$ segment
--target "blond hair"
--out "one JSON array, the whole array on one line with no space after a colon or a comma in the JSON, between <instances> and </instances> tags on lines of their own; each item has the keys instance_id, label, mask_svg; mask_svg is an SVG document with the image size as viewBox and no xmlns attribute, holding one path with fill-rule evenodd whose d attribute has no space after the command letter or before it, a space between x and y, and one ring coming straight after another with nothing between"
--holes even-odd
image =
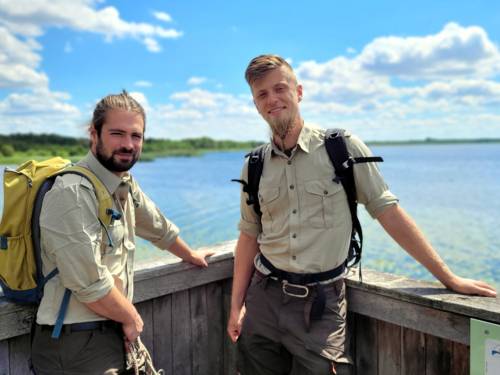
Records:
<instances>
[{"instance_id":1,"label":"blond hair","mask_svg":"<svg viewBox=\"0 0 500 375\"><path fill-rule=\"evenodd\" d=\"M280 56L271 54L267 54L265 55L261 55L256 57L251 60L245 72L245 78L247 82L250 86L258 79L264 77L268 72L281 67L285 67L289 74L290 80L296 83L297 80L292 68L288 62Z\"/></svg>"}]
</instances>

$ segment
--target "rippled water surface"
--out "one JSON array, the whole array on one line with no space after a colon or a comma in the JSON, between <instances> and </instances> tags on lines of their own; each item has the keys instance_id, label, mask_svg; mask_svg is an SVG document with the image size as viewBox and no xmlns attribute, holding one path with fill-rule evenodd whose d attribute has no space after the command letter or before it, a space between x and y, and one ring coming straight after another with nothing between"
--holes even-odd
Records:
<instances>
[{"instance_id":1,"label":"rippled water surface","mask_svg":"<svg viewBox=\"0 0 500 375\"><path fill-rule=\"evenodd\" d=\"M399 197L401 205L411 214L452 269L464 276L486 279L500 288L500 237L500 144L462 144L457 145L395 146L373 147L374 154L384 156L385 162L379 165L391 190ZM195 248L237 238L237 223L239 216L239 185L229 180L239 177L244 152L208 153L199 157L180 157L159 159L149 163L139 163L132 171L144 191L154 200L164 213L180 227L182 237ZM429 274L394 243L371 217L360 207L360 217L363 225L365 238L363 267L431 280ZM141 260L168 256L140 241L138 255Z\"/></svg>"}]
</instances>

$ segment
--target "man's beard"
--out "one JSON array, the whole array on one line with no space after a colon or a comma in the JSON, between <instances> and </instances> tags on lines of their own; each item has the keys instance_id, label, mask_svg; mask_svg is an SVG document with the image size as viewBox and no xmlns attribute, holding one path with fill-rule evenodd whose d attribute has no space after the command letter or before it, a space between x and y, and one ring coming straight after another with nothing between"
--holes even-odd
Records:
<instances>
[{"instance_id":1,"label":"man's beard","mask_svg":"<svg viewBox=\"0 0 500 375\"><path fill-rule=\"evenodd\" d=\"M107 169L112 172L125 172L131 169L133 165L137 162L139 155L133 151L125 148L121 148L118 150L113 151L110 157L106 157L103 151L103 144L99 138L97 142L96 153L96 157L101 164ZM132 159L127 162L122 162L114 158L116 153L128 154L132 155Z\"/></svg>"},{"instance_id":2,"label":"man's beard","mask_svg":"<svg viewBox=\"0 0 500 375\"><path fill-rule=\"evenodd\" d=\"M273 134L278 137L283 141L286 137L290 132L290 131L293 127L293 118L289 117L290 118L285 118L283 119L277 118L270 120L267 121L271 129Z\"/></svg>"}]
</instances>

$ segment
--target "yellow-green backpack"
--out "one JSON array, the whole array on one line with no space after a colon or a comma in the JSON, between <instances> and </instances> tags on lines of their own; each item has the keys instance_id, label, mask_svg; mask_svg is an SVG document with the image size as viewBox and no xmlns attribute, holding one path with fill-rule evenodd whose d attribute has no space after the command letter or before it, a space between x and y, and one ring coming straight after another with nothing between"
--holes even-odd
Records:
<instances>
[{"instance_id":1,"label":"yellow-green backpack","mask_svg":"<svg viewBox=\"0 0 500 375\"><path fill-rule=\"evenodd\" d=\"M39 304L43 293L43 287L46 281L57 274L57 268L47 275L42 274L39 219L43 198L45 194L52 186L57 176L69 173L81 175L89 180L93 185L98 201L99 212L98 217L104 229L111 223L113 211L113 201L111 195L101 181L89 170L83 167L71 165L70 161L57 157L51 159L39 162L32 160L26 162L15 169L5 169L3 185L4 191L4 202L2 219L0 223L0 284L7 299L13 302L28 304Z\"/></svg>"}]
</instances>

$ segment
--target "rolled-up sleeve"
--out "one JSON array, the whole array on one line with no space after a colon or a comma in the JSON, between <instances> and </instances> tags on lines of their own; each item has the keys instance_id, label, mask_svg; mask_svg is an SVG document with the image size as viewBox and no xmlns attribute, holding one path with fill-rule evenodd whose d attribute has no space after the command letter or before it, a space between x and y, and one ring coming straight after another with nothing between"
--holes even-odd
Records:
<instances>
[{"instance_id":1,"label":"rolled-up sleeve","mask_svg":"<svg viewBox=\"0 0 500 375\"><path fill-rule=\"evenodd\" d=\"M41 241L49 256L54 260L59 272L59 277L63 286L71 290L74 296L80 301L85 303L94 302L108 294L115 283L106 266L100 263L101 255L100 251L101 243L101 228L97 216L97 201L94 192L85 186L78 184L73 184L65 186L61 185L54 188L45 195L42 212L40 217Z\"/></svg>"},{"instance_id":2,"label":"rolled-up sleeve","mask_svg":"<svg viewBox=\"0 0 500 375\"><path fill-rule=\"evenodd\" d=\"M241 231L254 237L257 237L262 231L261 222L258 216L254 210L252 206L247 204L248 195L243 190L243 184L240 195L240 214L241 212L240 220L238 224L238 229ZM248 157L244 164L241 175L241 181L248 181Z\"/></svg>"},{"instance_id":3,"label":"rolled-up sleeve","mask_svg":"<svg viewBox=\"0 0 500 375\"><path fill-rule=\"evenodd\" d=\"M179 234L179 228L164 216L151 199L145 195L135 181L131 181L133 200L134 198L135 212L135 226L136 234L142 238L149 241L162 250L167 250L175 241Z\"/></svg>"},{"instance_id":4,"label":"rolled-up sleeve","mask_svg":"<svg viewBox=\"0 0 500 375\"><path fill-rule=\"evenodd\" d=\"M354 175L358 202L363 204L370 215L375 219L387 207L398 203L398 199L389 189L383 178L377 165L375 162L354 164ZM367 157L372 156L370 149L356 136L350 134L348 145L349 151L353 157Z\"/></svg>"}]
</instances>

